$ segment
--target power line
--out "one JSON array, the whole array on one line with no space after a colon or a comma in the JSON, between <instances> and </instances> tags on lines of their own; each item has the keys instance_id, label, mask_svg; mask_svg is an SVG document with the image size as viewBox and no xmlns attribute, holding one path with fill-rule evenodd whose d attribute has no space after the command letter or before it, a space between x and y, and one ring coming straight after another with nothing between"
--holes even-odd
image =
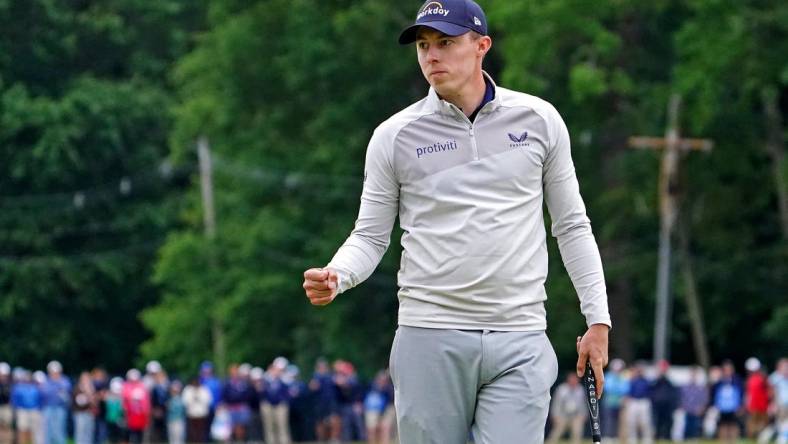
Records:
<instances>
[{"instance_id":1,"label":"power line","mask_svg":"<svg viewBox=\"0 0 788 444\"><path fill-rule=\"evenodd\" d=\"M194 171L195 167L193 163L186 164L175 167L168 160L142 171L121 177L113 181L92 187L64 192L0 196L0 207L9 207L24 208L46 206L50 208L54 205L63 207L80 209L95 205L100 201L117 200L117 197L126 198L132 195L139 189L145 189L153 183L165 183L173 177Z\"/></svg>"}]
</instances>

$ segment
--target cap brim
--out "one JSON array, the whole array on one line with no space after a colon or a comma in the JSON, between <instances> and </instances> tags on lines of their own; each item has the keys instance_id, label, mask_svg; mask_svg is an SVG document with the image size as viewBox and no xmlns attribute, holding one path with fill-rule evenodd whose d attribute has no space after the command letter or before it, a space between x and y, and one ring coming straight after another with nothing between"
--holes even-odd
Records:
<instances>
[{"instance_id":1,"label":"cap brim","mask_svg":"<svg viewBox=\"0 0 788 444\"><path fill-rule=\"evenodd\" d=\"M431 28L449 36L459 36L472 30L466 27L447 22L439 21L431 21L427 22L414 24L404 29L399 37L399 43L403 45L409 44L415 42L417 38L418 29L423 26Z\"/></svg>"}]
</instances>

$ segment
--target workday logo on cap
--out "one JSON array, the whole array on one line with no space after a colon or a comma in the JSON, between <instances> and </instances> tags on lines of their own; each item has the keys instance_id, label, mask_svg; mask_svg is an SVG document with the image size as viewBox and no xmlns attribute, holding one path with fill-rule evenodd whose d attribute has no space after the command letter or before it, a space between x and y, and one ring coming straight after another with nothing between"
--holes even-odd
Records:
<instances>
[{"instance_id":1,"label":"workday logo on cap","mask_svg":"<svg viewBox=\"0 0 788 444\"><path fill-rule=\"evenodd\" d=\"M417 21L421 19L427 15L439 15L445 17L450 13L450 10L444 8L440 2L431 1L423 5L417 16Z\"/></svg>"},{"instance_id":2,"label":"workday logo on cap","mask_svg":"<svg viewBox=\"0 0 788 444\"><path fill-rule=\"evenodd\" d=\"M417 14L415 23L403 30L399 38L399 43L408 44L416 41L418 30L421 26L429 27L450 36L458 36L473 30L482 35L487 35L487 27L485 15L481 7L472 0L447 0L435 1L429 0L422 5Z\"/></svg>"}]
</instances>

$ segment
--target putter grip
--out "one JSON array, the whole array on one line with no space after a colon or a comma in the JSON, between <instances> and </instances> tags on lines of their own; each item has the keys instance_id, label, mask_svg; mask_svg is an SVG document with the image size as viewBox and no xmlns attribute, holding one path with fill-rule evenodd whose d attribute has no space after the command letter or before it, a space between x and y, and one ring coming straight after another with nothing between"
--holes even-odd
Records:
<instances>
[{"instance_id":1,"label":"putter grip","mask_svg":"<svg viewBox=\"0 0 788 444\"><path fill-rule=\"evenodd\" d=\"M596 394L596 380L590 361L587 360L585 372L583 378L583 383L586 389L587 398L590 415L590 424L593 443L601 443L601 430L599 416L599 409L598 400Z\"/></svg>"}]
</instances>

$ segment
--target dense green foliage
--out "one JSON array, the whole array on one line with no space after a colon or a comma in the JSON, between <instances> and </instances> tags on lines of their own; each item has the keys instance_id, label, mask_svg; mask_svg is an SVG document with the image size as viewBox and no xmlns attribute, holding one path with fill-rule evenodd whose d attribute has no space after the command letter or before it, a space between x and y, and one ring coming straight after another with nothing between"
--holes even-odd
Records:
<instances>
[{"instance_id":1,"label":"dense green foliage","mask_svg":"<svg viewBox=\"0 0 788 444\"><path fill-rule=\"evenodd\" d=\"M166 167L167 137L170 131L172 95L167 78L171 63L188 48L191 23L200 20L195 2L173 1L150 2L133 0L96 2L0 1L0 338L0 357L16 364L41 366L48 359L59 358L70 372L100 363L115 371L127 368L141 341L148 336L137 317L140 310L158 300L150 279L155 253L175 224L182 205L176 200L180 171Z\"/></svg>"},{"instance_id":2,"label":"dense green foliage","mask_svg":"<svg viewBox=\"0 0 788 444\"><path fill-rule=\"evenodd\" d=\"M301 288L303 269L325 264L352 228L358 206L366 142L377 124L427 93L412 48L396 45L397 32L413 18L418 2L281 0L210 2L205 12L191 2L118 0L87 8L42 0L28 2L0 0L0 333L0 355L29 363L55 354L74 363L125 365L141 341L142 358L157 358L170 368L187 371L212 354L215 328L223 332L228 361L268 362L281 353L306 366L318 355L351 359L367 374L386 363L396 321L396 280L400 233L395 230L389 251L373 277L323 309L309 306ZM769 121L768 103L784 114L788 108L788 7L781 1L606 1L560 0L521 2L483 0L495 45L484 66L503 86L539 95L558 106L571 132L577 173L604 260L614 324L612 353L629 359L650 357L657 248L659 153L627 148L628 136L664 134L668 96L675 91L684 97L681 121L684 135L713 139L714 151L683 157L680 229L688 239L687 254L676 248L676 265L691 263L696 282L688 283L679 272L674 280L673 359L684 364L695 361L684 303L687 283L699 290L713 360L757 355L769 362L784 349L788 326L788 234L781 222L779 199L788 168L767 142L776 140L784 154L784 118ZM572 364L575 336L585 330L575 294L563 269L554 240L550 240L549 332L564 367ZM187 171L194 167L196 138L204 135L211 141L218 234L210 241L203 233L198 177L185 193L158 173L168 139L171 160ZM141 175L147 184L126 196L114 185L122 178ZM92 190L82 207L75 207L73 190ZM138 313L150 336L137 325ZM157 240L167 236L156 257Z\"/></svg>"}]
</instances>

